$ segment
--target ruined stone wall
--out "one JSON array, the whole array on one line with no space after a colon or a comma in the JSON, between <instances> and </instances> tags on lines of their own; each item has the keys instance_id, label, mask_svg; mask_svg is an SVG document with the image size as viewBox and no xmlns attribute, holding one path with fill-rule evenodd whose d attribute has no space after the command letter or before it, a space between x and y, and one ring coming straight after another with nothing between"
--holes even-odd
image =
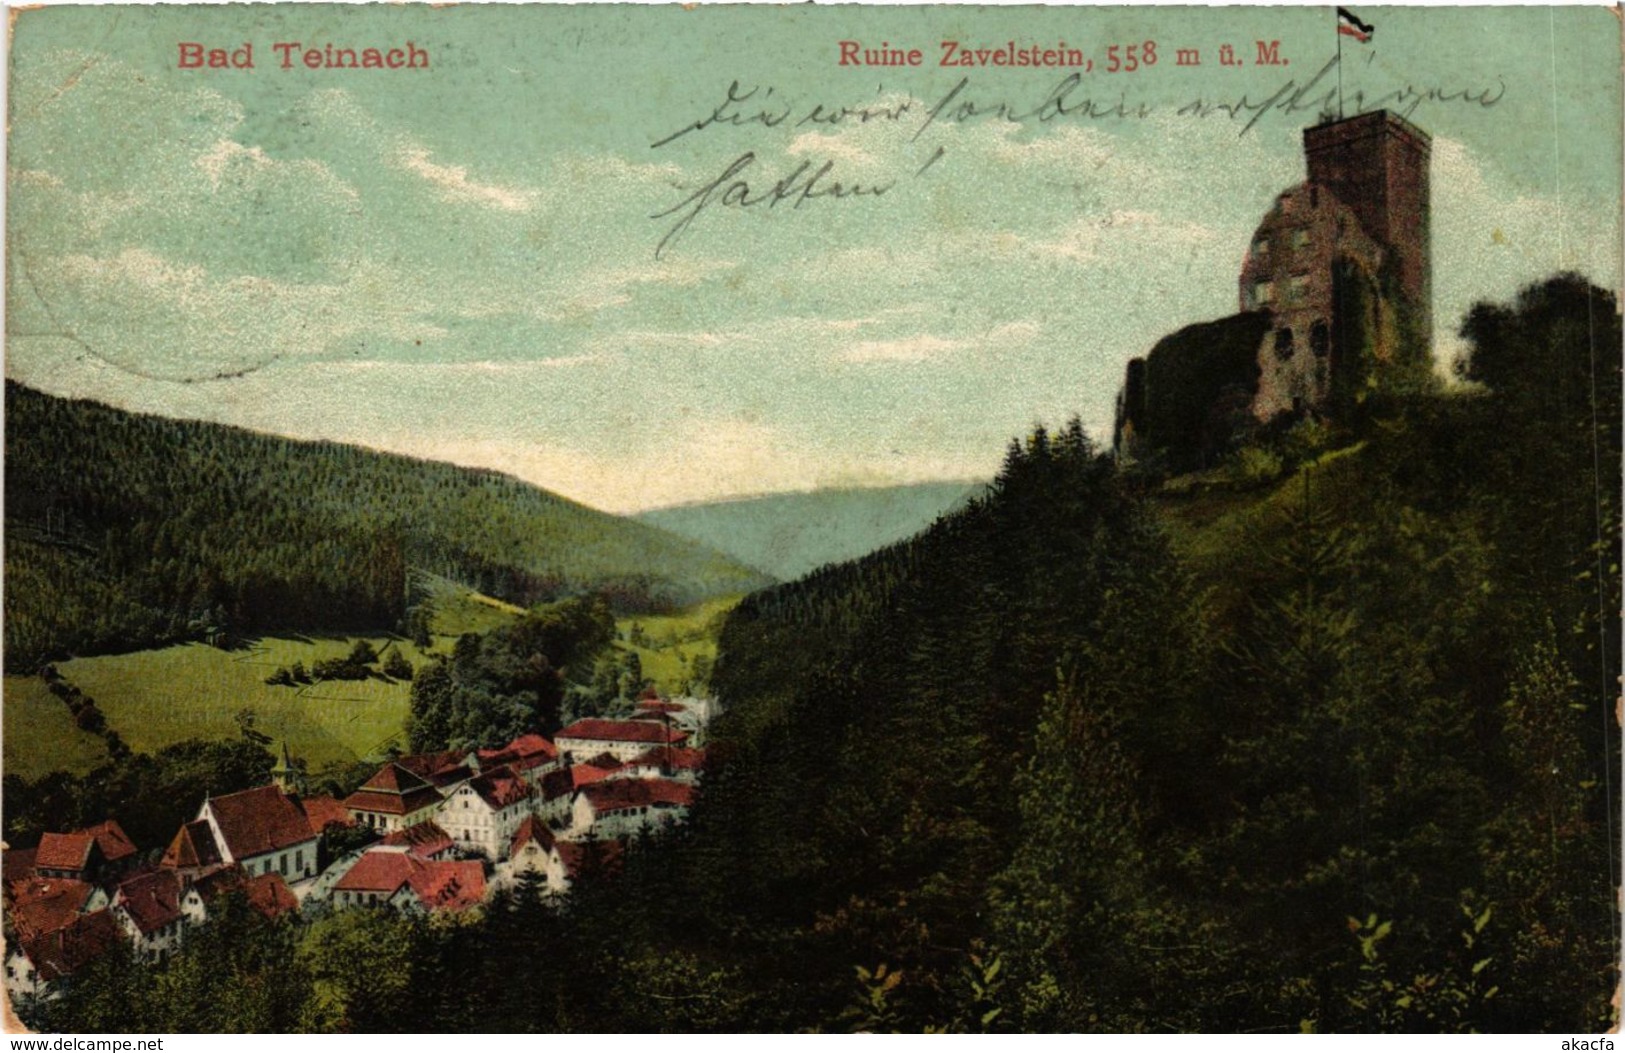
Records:
<instances>
[{"instance_id":1,"label":"ruined stone wall","mask_svg":"<svg viewBox=\"0 0 1625 1053\"><path fill-rule=\"evenodd\" d=\"M1175 472L1205 467L1243 432L1303 413L1355 421L1378 390L1403 390L1427 382L1431 371L1430 137L1396 115L1381 111L1305 129L1304 140L1309 180L1278 195L1248 245L1238 280L1240 315L1183 329L1159 342L1146 358L1131 361L1119 399L1115 441L1120 454L1143 460L1158 458Z\"/></svg>"}]
</instances>

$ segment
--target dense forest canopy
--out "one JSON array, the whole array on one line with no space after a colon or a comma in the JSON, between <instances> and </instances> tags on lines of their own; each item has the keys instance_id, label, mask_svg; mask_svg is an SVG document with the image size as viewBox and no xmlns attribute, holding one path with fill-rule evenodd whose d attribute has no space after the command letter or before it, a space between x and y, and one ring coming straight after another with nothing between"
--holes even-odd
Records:
<instances>
[{"instance_id":1,"label":"dense forest canopy","mask_svg":"<svg viewBox=\"0 0 1625 1053\"><path fill-rule=\"evenodd\" d=\"M563 910L542 909L527 889L501 895L479 916L447 924L352 911L290 929L227 916L164 972L115 956L42 1013L50 1028L142 1030L1239 1030L1594 1031L1610 1026L1619 946L1613 804L1618 795L1620 314L1611 294L1562 275L1466 319L1465 389L1395 395L1369 406L1358 431L1319 428L1280 439L1279 474L1197 494L1118 467L1073 424L1014 442L990 492L909 541L750 596L729 617L712 683L724 702L702 796L687 827L630 846L622 871L581 882ZM483 642L463 655L477 678Z\"/></svg>"},{"instance_id":2,"label":"dense forest canopy","mask_svg":"<svg viewBox=\"0 0 1625 1053\"><path fill-rule=\"evenodd\" d=\"M6 559L5 644L7 668L26 672L47 656L137 649L158 643L272 629L379 630L400 627L409 599L410 570L424 570L524 606L592 590L626 610L656 609L759 586L768 579L707 548L652 527L598 512L496 472L462 468L331 443L300 442L217 425L131 414L88 402L56 399L8 381L6 391Z\"/></svg>"},{"instance_id":3,"label":"dense forest canopy","mask_svg":"<svg viewBox=\"0 0 1625 1053\"><path fill-rule=\"evenodd\" d=\"M496 748L522 734L539 731L551 736L561 725L561 706L572 685L579 691L594 669L594 662L615 637L615 623L608 606L600 599L570 599L530 610L510 624L484 634L468 633L459 637L449 657L437 658L414 676L408 734L411 752L457 749Z\"/></svg>"}]
</instances>

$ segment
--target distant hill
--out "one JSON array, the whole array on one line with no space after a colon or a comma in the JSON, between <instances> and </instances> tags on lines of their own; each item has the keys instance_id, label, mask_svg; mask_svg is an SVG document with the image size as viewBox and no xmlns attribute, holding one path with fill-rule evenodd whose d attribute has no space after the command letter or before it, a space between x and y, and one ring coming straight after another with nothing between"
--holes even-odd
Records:
<instances>
[{"instance_id":1,"label":"distant hill","mask_svg":"<svg viewBox=\"0 0 1625 1053\"><path fill-rule=\"evenodd\" d=\"M640 513L636 519L699 542L784 581L793 580L822 565L852 559L913 535L985 489L984 484L958 480L876 488L830 489L671 507Z\"/></svg>"},{"instance_id":2,"label":"distant hill","mask_svg":"<svg viewBox=\"0 0 1625 1053\"><path fill-rule=\"evenodd\" d=\"M6 402L4 636L7 668L21 672L44 657L139 649L162 643L268 629L394 629L407 613L414 570L437 575L522 606L586 591L602 591L621 612L663 610L762 586L765 576L697 543L651 526L597 511L498 472L457 467L328 442L302 442L219 425L128 413L91 402L55 398L7 381Z\"/></svg>"}]
</instances>

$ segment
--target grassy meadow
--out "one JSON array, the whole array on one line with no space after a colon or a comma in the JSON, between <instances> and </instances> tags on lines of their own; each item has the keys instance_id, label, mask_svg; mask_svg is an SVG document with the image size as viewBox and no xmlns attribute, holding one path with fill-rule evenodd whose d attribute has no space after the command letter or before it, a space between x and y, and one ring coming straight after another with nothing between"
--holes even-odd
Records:
<instances>
[{"instance_id":1,"label":"grassy meadow","mask_svg":"<svg viewBox=\"0 0 1625 1053\"><path fill-rule=\"evenodd\" d=\"M709 600L670 615L655 615L624 618L617 621L617 650L637 653L645 677L653 681L657 689L668 694L677 694L690 676L694 660L703 656L708 661L714 661L717 650L717 640L723 620L742 597L728 596ZM641 643L632 643L634 625L641 629Z\"/></svg>"},{"instance_id":2,"label":"grassy meadow","mask_svg":"<svg viewBox=\"0 0 1625 1053\"><path fill-rule=\"evenodd\" d=\"M3 720L3 772L33 779L58 769L82 775L106 761L107 752L103 738L77 728L67 706L48 690L43 680L37 677L5 676L3 680L3 705L0 710Z\"/></svg>"},{"instance_id":3,"label":"grassy meadow","mask_svg":"<svg viewBox=\"0 0 1625 1053\"><path fill-rule=\"evenodd\" d=\"M375 676L361 681L332 681L288 687L264 683L279 668L347 655L357 639L367 639L381 655L389 647L399 648L417 668L434 654L447 654L461 633L489 631L512 621L523 609L464 589L438 589L432 601L433 648L427 654L405 639L384 636L354 637L266 636L230 652L198 642L124 654L77 658L56 664L61 676L95 701L109 724L132 750L148 753L182 740L231 738L239 734L238 713L252 711L256 728L317 770L334 762L349 762L379 755L393 742L404 745L404 725L410 709L411 682ZM85 773L107 759L103 739L76 728L67 707L36 677L4 677L4 771L34 778L57 769ZM645 674L664 692L677 692L690 677L695 659L714 660L720 622L740 597L711 600L671 615L629 617L618 621L617 650L638 653ZM639 645L631 642L634 624L640 628Z\"/></svg>"},{"instance_id":4,"label":"grassy meadow","mask_svg":"<svg viewBox=\"0 0 1625 1053\"><path fill-rule=\"evenodd\" d=\"M522 607L493 598L441 579L431 579L429 586L430 628L440 649L448 650L457 637L465 633L484 633L508 624L525 611Z\"/></svg>"},{"instance_id":5,"label":"grassy meadow","mask_svg":"<svg viewBox=\"0 0 1625 1053\"><path fill-rule=\"evenodd\" d=\"M409 709L410 681L375 678L359 681L330 681L294 687L268 685L263 681L279 667L345 656L358 638L265 637L233 652L195 643L127 654L74 659L57 665L62 676L97 701L109 724L133 750L146 753L188 738L216 739L238 735L237 713L246 709L254 712L257 728L317 768L335 761L354 761L380 752L401 733ZM416 667L425 661L423 654L406 641L370 636L374 648L398 647ZM11 731L11 696L7 691L7 732Z\"/></svg>"}]
</instances>

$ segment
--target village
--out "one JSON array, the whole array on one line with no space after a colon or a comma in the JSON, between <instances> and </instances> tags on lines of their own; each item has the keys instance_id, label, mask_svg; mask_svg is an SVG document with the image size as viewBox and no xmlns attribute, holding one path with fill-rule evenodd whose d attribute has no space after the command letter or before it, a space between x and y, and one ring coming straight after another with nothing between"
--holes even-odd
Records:
<instances>
[{"instance_id":1,"label":"village","mask_svg":"<svg viewBox=\"0 0 1625 1053\"><path fill-rule=\"evenodd\" d=\"M661 698L649 691L627 719L579 718L552 738L524 733L500 748L394 756L345 799L304 793L303 774L284 749L267 785L207 798L164 848L136 845L112 819L83 829L43 835L37 847L1 855L6 918L5 982L14 1004L55 998L79 971L126 940L138 957L160 964L186 945L188 931L208 920L224 896L236 893L267 918L310 919L332 910L369 909L428 914L476 910L496 889L528 886L557 903L577 879L616 868L628 841L685 821L695 798L705 762L705 734L716 704L702 697Z\"/></svg>"}]
</instances>

